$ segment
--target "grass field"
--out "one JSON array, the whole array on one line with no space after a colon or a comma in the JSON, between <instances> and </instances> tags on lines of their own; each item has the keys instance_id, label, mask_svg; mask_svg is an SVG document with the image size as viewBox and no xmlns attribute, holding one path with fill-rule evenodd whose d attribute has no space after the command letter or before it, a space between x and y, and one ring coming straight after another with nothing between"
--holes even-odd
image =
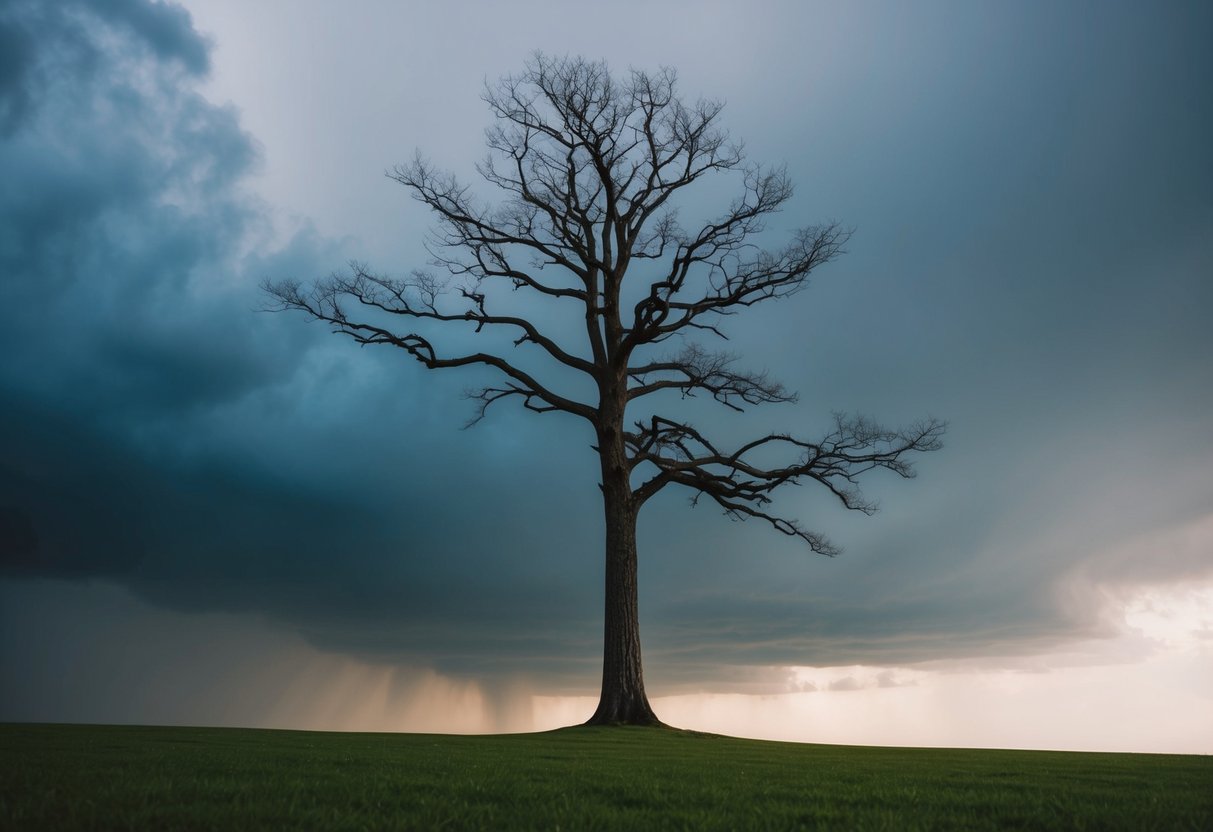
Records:
<instances>
[{"instance_id":1,"label":"grass field","mask_svg":"<svg viewBox=\"0 0 1213 832\"><path fill-rule=\"evenodd\" d=\"M489 736L324 733L241 729L0 724L0 827L7 829L564 829L1058 829L1213 830L1213 757L1190 756L852 747L763 742L659 729L629 728L576 728L540 734Z\"/></svg>"}]
</instances>

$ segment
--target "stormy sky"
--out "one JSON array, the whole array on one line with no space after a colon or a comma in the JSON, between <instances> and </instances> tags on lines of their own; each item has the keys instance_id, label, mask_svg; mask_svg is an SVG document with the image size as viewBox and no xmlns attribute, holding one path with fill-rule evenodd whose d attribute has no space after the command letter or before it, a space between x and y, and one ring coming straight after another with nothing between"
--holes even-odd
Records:
<instances>
[{"instance_id":1,"label":"stormy sky","mask_svg":"<svg viewBox=\"0 0 1213 832\"><path fill-rule=\"evenodd\" d=\"M690 727L779 735L759 714L800 713L803 739L855 740L827 729L820 707L856 723L946 687L923 713L922 735L863 735L861 741L1015 745L1011 716L1006 739L942 724L943 701L982 702L992 678L1019 697L1018 720L1050 726L1079 711L1122 726L1108 747L1213 751L1213 293L1213 10L1205 3L832 4L616 3L605 18L594 7L552 3L406 4L117 0L3 1L0 20L0 719L248 724L492 731L586 718L600 670L602 519L591 435L573 420L502 405L469 431L476 371L429 373L398 350L360 348L297 316L265 312L260 281L321 278L355 259L400 276L425 263L426 213L383 173L418 151L468 179L484 153L484 83L520 69L533 50L605 59L614 70L676 68L684 97L725 100L723 122L757 163L785 164L797 190L766 239L831 218L855 229L846 256L815 273L809 291L728 320L729 348L800 393L800 402L735 413L697 401L669 406L726 436L823 432L834 411L861 412L895 425L933 414L950 422L945 450L920 459L918 480L872 476L865 488L883 507L873 518L847 512L807 485L783 495L778 505L846 549L829 560L757 523L737 523L672 491L647 506L640 522L641 620L649 693ZM727 176L687 195L683 211L716 213L740 186Z\"/></svg>"}]
</instances>

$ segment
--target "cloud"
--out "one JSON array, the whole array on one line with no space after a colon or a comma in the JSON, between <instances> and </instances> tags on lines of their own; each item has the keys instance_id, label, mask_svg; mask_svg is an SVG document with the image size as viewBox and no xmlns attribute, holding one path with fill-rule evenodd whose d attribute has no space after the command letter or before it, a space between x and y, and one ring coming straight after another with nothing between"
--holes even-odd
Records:
<instances>
[{"instance_id":1,"label":"cloud","mask_svg":"<svg viewBox=\"0 0 1213 832\"><path fill-rule=\"evenodd\" d=\"M0 647L5 683L0 689L0 714L19 721L55 721L70 713L75 721L148 724L229 725L317 730L471 733L523 731L533 729L528 690L500 682L493 686L444 676L428 668L369 663L314 648L293 632L253 616L218 613L191 615L154 608L119 587L102 582L62 586L34 580L19 588L0 584ZM52 639L56 650L43 649Z\"/></svg>"},{"instance_id":2,"label":"cloud","mask_svg":"<svg viewBox=\"0 0 1213 832\"><path fill-rule=\"evenodd\" d=\"M877 479L870 489L886 506L877 518L852 518L803 488L780 504L846 545L844 558L814 560L792 542L665 494L641 518L641 603L648 676L658 690L783 690L788 665L890 665L994 655L1019 656L1108 631L1109 592L1206 574L1210 447L1201 417L1209 409L1209 170L1204 161L1211 120L1191 93L1208 85L1207 49L1152 18L1138 43L1131 15L1101 18L1075 53L1060 23L1029 67L1018 46L1036 24L1006 11L1010 34L965 16L969 40L858 17L883 59L837 64L853 94L814 95L816 124L779 97L727 89L738 133L779 155L816 140L814 154L792 157L792 170L821 173L795 211L859 225L851 254L801 298L730 327L734 348L805 394L801 408L733 418L696 410L713 429L748 435L743 425L808 432L836 406L909 419L932 411L953 421L948 446L912 485ZM554 691L591 690L600 666L601 513L590 437L580 426L503 409L472 431L459 431L472 409L459 395L476 377L426 373L399 355L357 349L298 319L261 313L260 279L325 275L363 247L337 230L297 223L283 236L278 211L250 191L266 155L234 106L216 105L199 92L211 67L210 45L174 3L8 2L0 12L0 414L0 573L13 581L105 579L172 611L261 615L303 636L311 649L373 667L395 663L461 680L533 675ZM400 138L442 124L410 111L357 138L387 143L348 154L298 151L308 165L353 183L398 159ZM745 82L774 90L766 73L809 72L745 59ZM683 77L734 83L721 66L695 66L696 44ZM292 137L302 149L320 132L311 100ZM915 65L905 38L928 33L932 59ZM336 70L324 89L367 103ZM435 85L422 96L434 113L457 91ZM333 204L362 203L361 185Z\"/></svg>"},{"instance_id":3,"label":"cloud","mask_svg":"<svg viewBox=\"0 0 1213 832\"><path fill-rule=\"evenodd\" d=\"M411 381L380 357L333 350L315 327L256 311L264 304L255 287L261 277L319 274L342 263L341 245L304 226L283 248L270 249L267 209L243 189L259 158L256 142L241 128L234 108L212 105L195 89L206 48L179 7L128 3L79 3L53 13L24 3L7 9L4 25L38 44L19 73L38 80L34 107L4 140L0 171L9 186L0 197L3 316L0 419L16 450L3 464L9 574L119 577L168 604L263 606L321 621L354 610L401 608L405 620L442 609L448 581L442 562L461 572L476 558L466 552L442 552L444 532L468 512L493 523L478 536L486 548L504 532L515 549L537 543L528 512L492 504L491 495L470 496L466 509L451 500L474 463L481 473L525 470L525 449L509 446L510 417L477 434L481 441L443 472L432 463L463 437L454 428L468 416L458 380L441 391L444 406L433 412L418 405L429 396L390 389ZM440 551L440 561L384 588L382 578L402 546ZM500 619L503 605L490 603L492 580L470 577L472 612ZM436 424L449 433L428 448L398 442L398 433ZM329 592L334 579L351 594Z\"/></svg>"},{"instance_id":4,"label":"cloud","mask_svg":"<svg viewBox=\"0 0 1213 832\"><path fill-rule=\"evenodd\" d=\"M213 106L198 94L193 83L207 68L206 47L180 6L117 3L13 4L4 11L3 30L34 45L3 83L10 128L0 144L0 275L0 354L1 419L15 449L0 466L0 488L15 535L36 542L9 546L4 563L18 574L124 575L157 556L157 511L174 502L170 484L182 484L182 453L197 437L190 422L200 414L213 414L290 377L297 342L278 326L257 326L250 311L257 297L233 280L242 246L263 233L260 206L239 187L257 161L257 145L240 127L234 109ZM303 234L276 256L312 260L322 252ZM184 481L207 476L188 463Z\"/></svg>"},{"instance_id":5,"label":"cloud","mask_svg":"<svg viewBox=\"0 0 1213 832\"><path fill-rule=\"evenodd\" d=\"M179 62L194 75L203 75L210 70L209 45L194 28L190 14L186 9L174 3L161 0L150 2L143 0L93 0L92 5L98 15L110 25L124 26L161 59Z\"/></svg>"},{"instance_id":6,"label":"cloud","mask_svg":"<svg viewBox=\"0 0 1213 832\"><path fill-rule=\"evenodd\" d=\"M916 684L913 679L905 680L899 679L892 670L885 670L876 675L876 686L883 688L910 686Z\"/></svg>"},{"instance_id":7,"label":"cloud","mask_svg":"<svg viewBox=\"0 0 1213 832\"><path fill-rule=\"evenodd\" d=\"M514 431L519 414L498 419L468 443L457 429L471 408L458 397L465 378L414 393L394 358L342 350L304 322L261 313L260 278L322 274L342 264L344 244L305 226L277 249L267 207L245 190L260 153L232 107L213 105L197 91L208 48L180 7L133 3L75 3L53 10L27 3L6 8L4 35L30 46L4 80L9 127L1 146L0 242L0 426L14 450L0 464L0 567L8 577L109 578L168 608L262 612L288 622L321 647L495 677L508 676L520 655L538 670L592 657L587 598L559 587L562 534L542 530L547 508L563 488L559 480L535 486L527 506L505 503L492 490L463 494L480 477L501 483L531 475L532 455ZM400 439L439 432L439 438L411 443ZM593 489L585 464L574 477Z\"/></svg>"},{"instance_id":8,"label":"cloud","mask_svg":"<svg viewBox=\"0 0 1213 832\"><path fill-rule=\"evenodd\" d=\"M188 11L176 4L138 0L68 0L50 5L30 0L12 0L0 13L0 118L0 136L9 136L68 97L77 105L91 106L100 103L90 95L101 86L109 86L112 93L120 93L133 79L127 74L116 82L96 76L97 70L124 70L150 56L154 58L159 72L180 72L200 78L210 70L209 45L194 29ZM65 82L71 83L81 95L65 97ZM107 44L98 36L97 29L118 39ZM120 50L133 50L128 60L120 60Z\"/></svg>"}]
</instances>

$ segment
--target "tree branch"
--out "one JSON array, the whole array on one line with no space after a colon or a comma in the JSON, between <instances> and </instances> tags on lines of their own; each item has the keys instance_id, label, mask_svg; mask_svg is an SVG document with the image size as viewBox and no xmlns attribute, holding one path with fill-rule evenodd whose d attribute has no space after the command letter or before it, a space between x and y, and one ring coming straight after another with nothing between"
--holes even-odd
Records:
<instances>
[{"instance_id":1,"label":"tree branch","mask_svg":"<svg viewBox=\"0 0 1213 832\"><path fill-rule=\"evenodd\" d=\"M737 358L733 354L724 352L708 352L697 344L688 344L683 350L672 358L629 369L627 374L636 385L629 388L628 397L632 400L664 390L677 390L685 398L694 396L697 390L707 392L717 401L736 411L744 409L736 402L753 405L796 401L796 394L788 391L780 383L770 379L766 372L754 373L735 370L731 367Z\"/></svg>"},{"instance_id":2,"label":"tree branch","mask_svg":"<svg viewBox=\"0 0 1213 832\"><path fill-rule=\"evenodd\" d=\"M402 349L429 369L445 369L475 365L489 366L504 374L531 401L540 400L549 408L579 416L593 422L596 414L594 407L559 395L526 372L500 356L483 352L451 357L440 357L429 339L417 333L400 334L378 325L351 319L342 305L341 298L350 298L365 306L410 318L440 320L470 320L475 322L475 317L445 315L437 311L436 302L442 288L428 280L387 285L402 290L397 295L382 283L359 277L357 271L352 279L337 275L314 285L310 292L305 292L298 281L264 282L261 289L277 302L272 311L292 309L306 312L313 318L330 324L334 332L348 336L361 345L386 344ZM378 287L400 303L399 307L388 304L370 286ZM420 300L413 306L405 297L405 291L411 288L420 292ZM515 325L512 319L494 319L479 322ZM593 368L587 362L568 356L572 360ZM543 347L545 339L539 335L538 343Z\"/></svg>"},{"instance_id":3,"label":"tree branch","mask_svg":"<svg viewBox=\"0 0 1213 832\"><path fill-rule=\"evenodd\" d=\"M522 73L485 88L483 98L498 122L485 134L490 153L476 169L485 183L506 196L495 208L479 202L454 175L437 171L421 157L388 173L434 214L438 224L426 244L435 264L460 282L456 291L430 272L416 271L405 281L374 274L357 264L306 291L290 281L264 286L282 309L300 309L361 344L388 344L404 350L430 369L484 364L497 370L505 379L468 394L478 405L475 424L495 402L515 398L532 411L574 413L595 425L609 469L627 476L646 463L655 473L631 492L635 509L669 484L682 485L715 501L731 518L759 518L824 554L838 551L824 538L768 510L772 492L787 483L818 482L848 509L872 513L876 507L858 489L858 477L877 468L912 477L911 455L939 448L944 425L933 418L904 430L885 429L863 418L836 416L833 429L814 443L774 432L726 453L691 426L657 416L624 433L627 403L667 390L687 397L704 394L737 411L748 405L795 401L795 395L764 373L736 369L734 356L692 343L661 359L637 358L637 350L698 330L724 338L725 318L757 303L787 297L804 288L812 272L842 254L851 232L833 222L801 228L783 248L763 248L756 242L769 218L789 203L794 191L785 169L746 164L743 148L720 127L721 102L706 100L686 103L678 96L674 71L632 72L616 81L602 62L534 55ZM600 398L592 405L563 397L506 358L483 351L457 356L440 355L426 335L392 330L390 323L401 318L509 332L516 346L535 343L554 364L592 377ZM534 317L498 314L496 286L580 303L588 359L542 331ZM691 233L680 225L675 199L711 172L737 176L741 193L723 212ZM642 261L648 275L627 318L620 311L632 261ZM770 462L777 452L792 456L792 462Z\"/></svg>"},{"instance_id":4,"label":"tree branch","mask_svg":"<svg viewBox=\"0 0 1213 832\"><path fill-rule=\"evenodd\" d=\"M766 520L781 532L803 539L814 551L832 555L838 551L819 535L801 528L795 521L776 516L762 508L771 502L771 493L784 484L798 484L806 478L817 482L830 491L846 508L870 514L877 510L876 504L866 499L856 485L860 475L881 467L906 478L915 476L908 455L940 449L946 424L931 418L903 430L886 429L865 418L835 414L834 428L815 443L780 434L770 434L747 443L729 453L723 452L692 426L655 416L626 435L632 469L649 462L658 472L634 490L638 506L670 484L692 488L696 500L706 494L734 518L754 517ZM774 466L756 461L757 454L779 448L790 449L800 456L794 463Z\"/></svg>"}]
</instances>

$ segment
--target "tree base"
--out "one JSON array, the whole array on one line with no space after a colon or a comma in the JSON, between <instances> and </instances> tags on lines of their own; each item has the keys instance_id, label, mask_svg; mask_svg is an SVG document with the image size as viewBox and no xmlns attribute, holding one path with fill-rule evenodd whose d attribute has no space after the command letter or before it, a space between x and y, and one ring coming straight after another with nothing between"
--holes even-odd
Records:
<instances>
[{"instance_id":1,"label":"tree base","mask_svg":"<svg viewBox=\"0 0 1213 832\"><path fill-rule=\"evenodd\" d=\"M658 719L645 699L625 701L613 701L601 700L595 713L582 725L589 726L635 726L668 727Z\"/></svg>"}]
</instances>

